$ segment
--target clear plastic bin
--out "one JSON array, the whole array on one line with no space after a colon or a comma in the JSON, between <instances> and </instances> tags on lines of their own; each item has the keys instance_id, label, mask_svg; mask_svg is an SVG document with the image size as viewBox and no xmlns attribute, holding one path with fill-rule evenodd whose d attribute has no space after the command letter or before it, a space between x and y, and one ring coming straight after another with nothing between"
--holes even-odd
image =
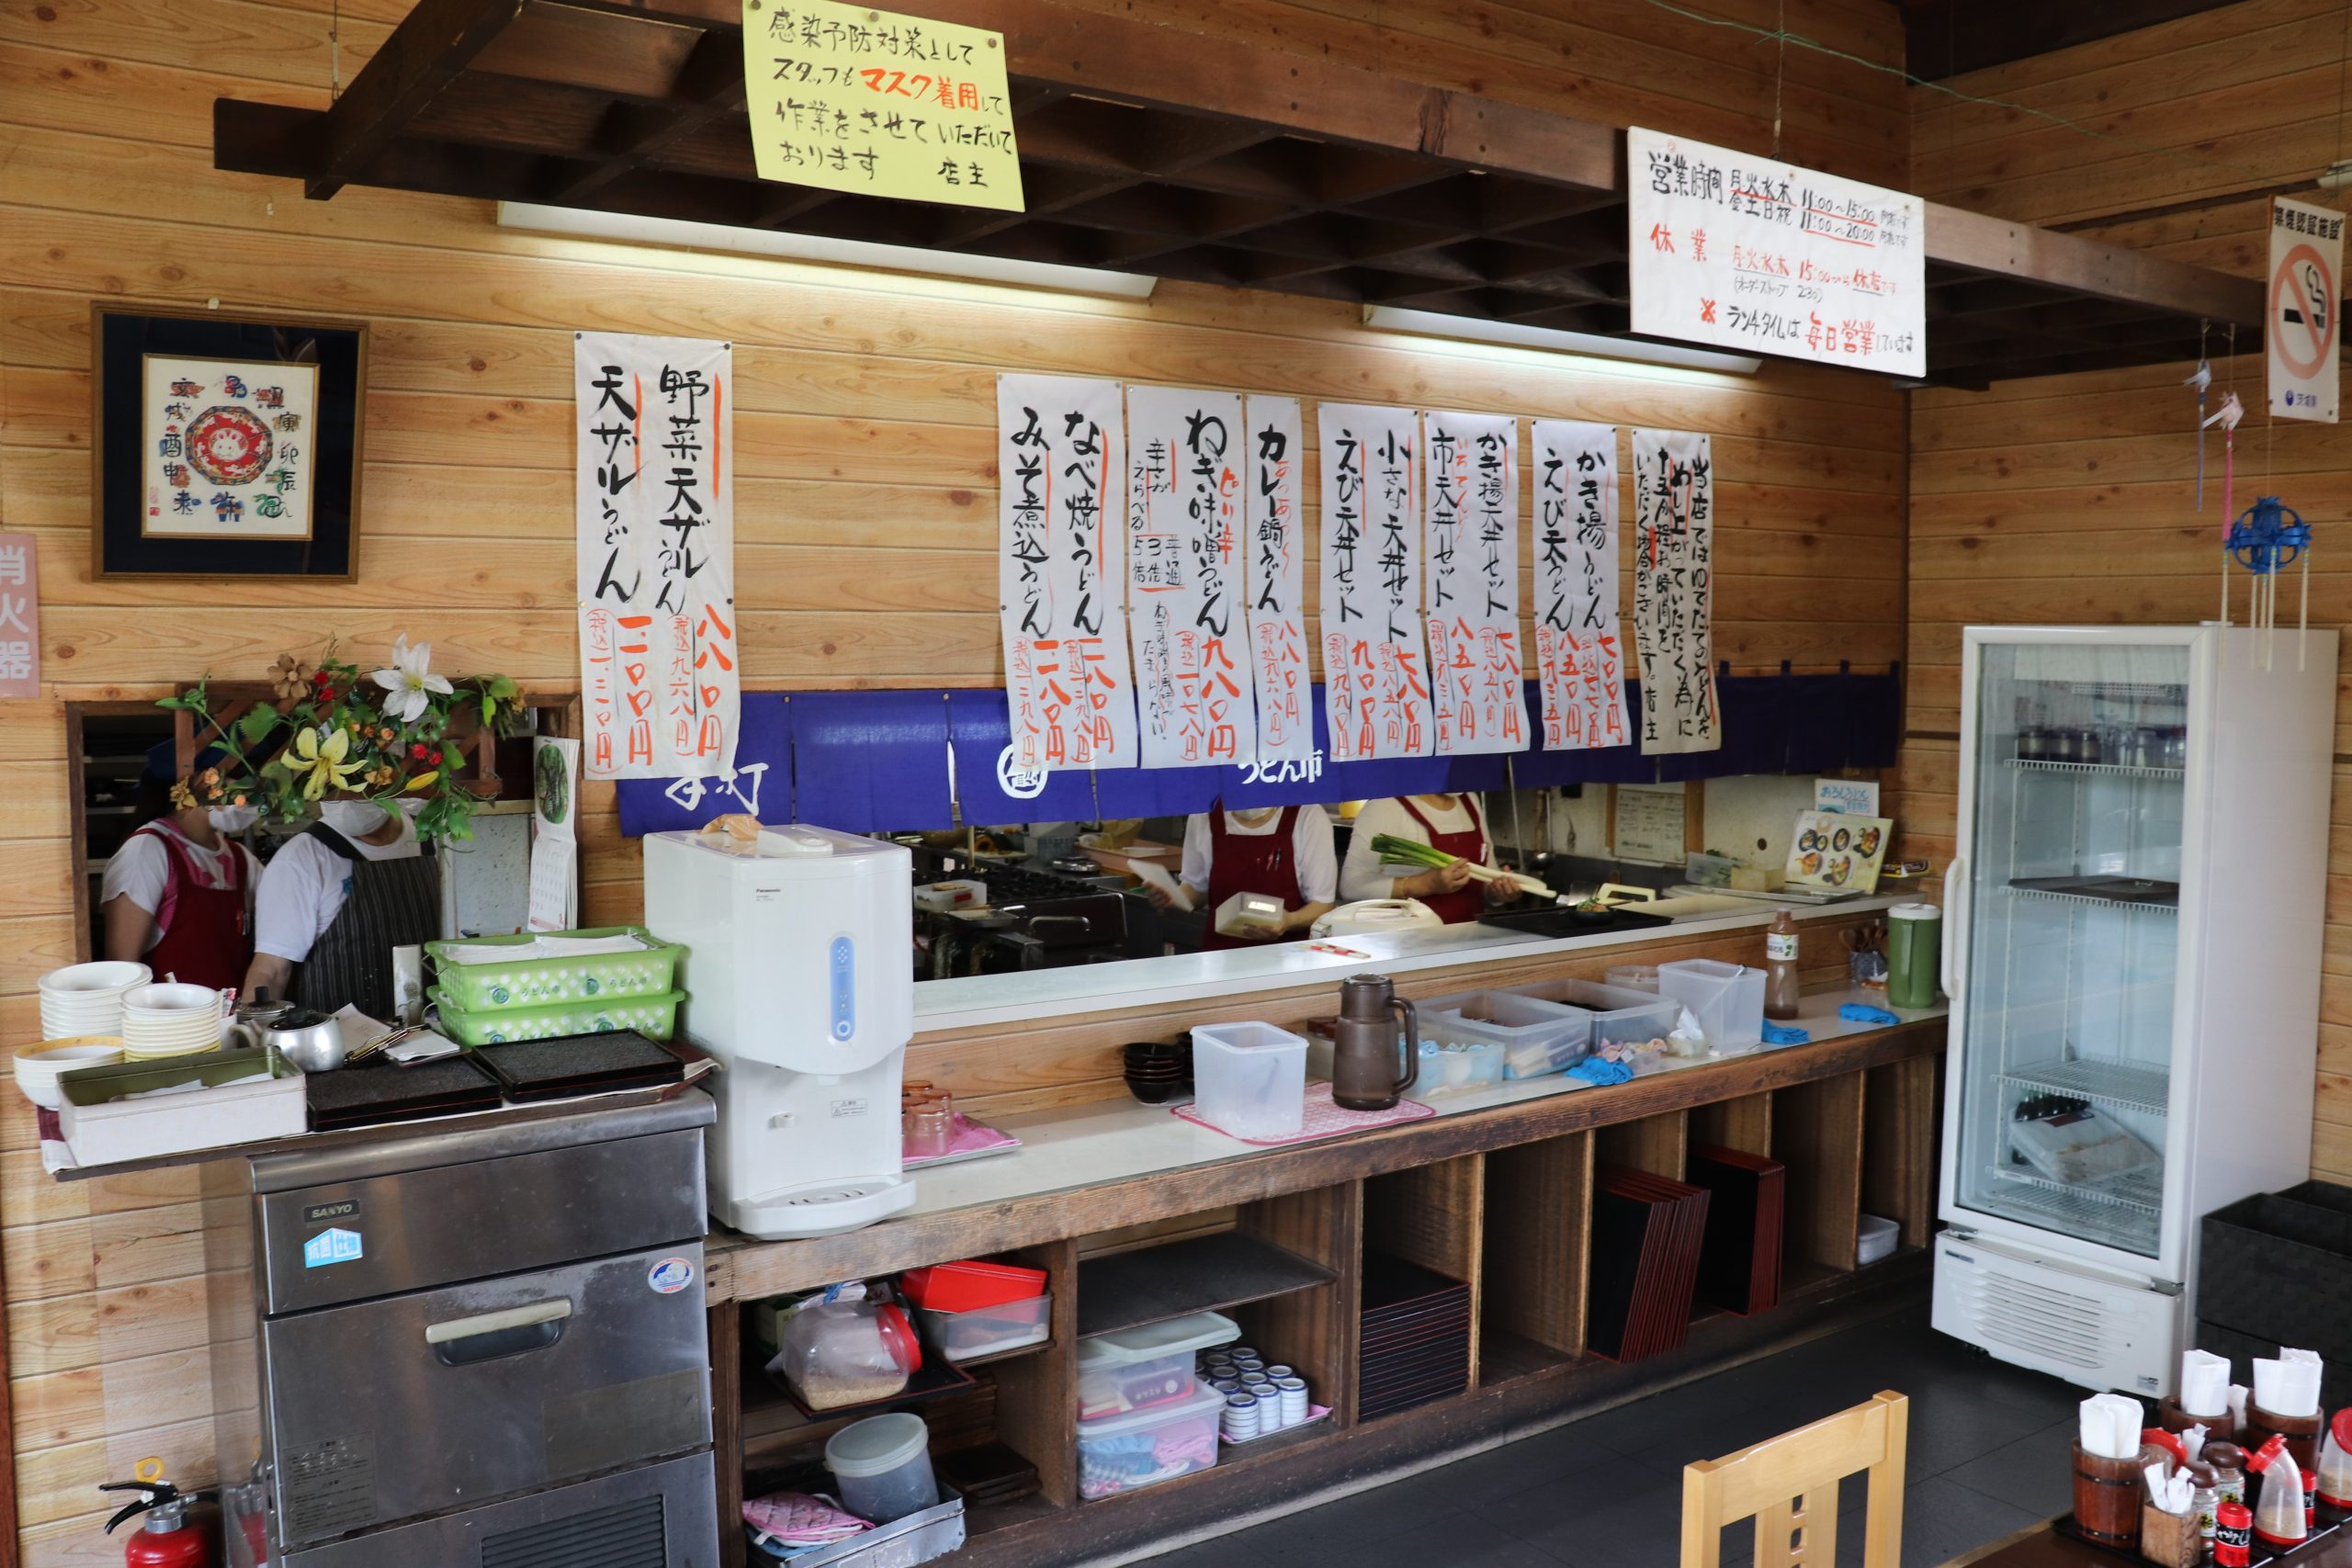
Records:
<instances>
[{"instance_id":1,"label":"clear plastic bin","mask_svg":"<svg viewBox=\"0 0 2352 1568\"><path fill-rule=\"evenodd\" d=\"M1765 976L1762 968L1731 964L1713 960L1695 959L1666 963L1659 965L1659 993L1691 1011L1713 1053L1723 1054L1753 1049L1761 1043Z\"/></svg>"},{"instance_id":2,"label":"clear plastic bin","mask_svg":"<svg viewBox=\"0 0 2352 1568\"><path fill-rule=\"evenodd\" d=\"M1527 1079L1566 1070L1589 1054L1592 1033L1592 1015L1582 1008L1546 1001L1508 991L1476 991L1436 998L1420 1006L1424 1037L1442 1043L1492 1043L1505 1048L1505 1077Z\"/></svg>"},{"instance_id":3,"label":"clear plastic bin","mask_svg":"<svg viewBox=\"0 0 2352 1568\"><path fill-rule=\"evenodd\" d=\"M1591 1049L1607 1044L1663 1039L1671 1032L1679 1016L1679 1006L1652 991L1579 979L1562 979L1512 988L1513 994L1582 1009L1593 1016Z\"/></svg>"},{"instance_id":4,"label":"clear plastic bin","mask_svg":"<svg viewBox=\"0 0 2352 1568\"><path fill-rule=\"evenodd\" d=\"M1079 1416L1082 1423L1164 1405L1190 1397L1195 1388L1194 1356L1201 1349L1231 1343L1239 1337L1240 1328L1233 1320L1215 1313L1203 1313L1080 1340L1077 1356Z\"/></svg>"},{"instance_id":5,"label":"clear plastic bin","mask_svg":"<svg viewBox=\"0 0 2352 1568\"><path fill-rule=\"evenodd\" d=\"M1217 1459L1219 1421L1227 1396L1214 1387L1197 1384L1191 1396L1161 1406L1077 1424L1080 1497L1092 1501L1215 1466Z\"/></svg>"},{"instance_id":6,"label":"clear plastic bin","mask_svg":"<svg viewBox=\"0 0 2352 1568\"><path fill-rule=\"evenodd\" d=\"M1050 1337L1051 1294L1042 1294L1037 1297L956 1313L919 1310L915 1314L925 1341L951 1363L1042 1343Z\"/></svg>"},{"instance_id":7,"label":"clear plastic bin","mask_svg":"<svg viewBox=\"0 0 2352 1568\"><path fill-rule=\"evenodd\" d=\"M1610 966L1605 972L1604 980L1610 987L1657 994L1659 988L1657 965L1634 964Z\"/></svg>"},{"instance_id":8,"label":"clear plastic bin","mask_svg":"<svg viewBox=\"0 0 2352 1568\"><path fill-rule=\"evenodd\" d=\"M429 942L424 947L435 958L436 984L453 1007L472 1013L528 1008L566 1001L630 996L656 996L672 991L682 945L662 943L641 925ZM578 939L633 937L646 945L639 951L554 957L534 953L513 962L458 963L449 956L509 946L531 950L542 936Z\"/></svg>"},{"instance_id":9,"label":"clear plastic bin","mask_svg":"<svg viewBox=\"0 0 2352 1568\"><path fill-rule=\"evenodd\" d=\"M613 996L488 1012L475 1012L461 1009L437 986L428 993L437 1009L441 1032L468 1047L632 1029L654 1041L668 1041L674 1034L677 1008L684 994L675 990L650 996Z\"/></svg>"},{"instance_id":10,"label":"clear plastic bin","mask_svg":"<svg viewBox=\"0 0 2352 1568\"><path fill-rule=\"evenodd\" d=\"M1900 1234L1900 1225L1894 1220L1864 1213L1859 1215L1857 1267L1866 1267L1883 1260L1894 1252Z\"/></svg>"},{"instance_id":11,"label":"clear plastic bin","mask_svg":"<svg viewBox=\"0 0 2352 1568\"><path fill-rule=\"evenodd\" d=\"M1442 1044L1433 1039L1421 1043L1415 1079L1407 1092L1413 1098L1419 1099L1489 1087L1504 1081L1507 1048L1494 1043L1459 1042Z\"/></svg>"},{"instance_id":12,"label":"clear plastic bin","mask_svg":"<svg viewBox=\"0 0 2352 1568\"><path fill-rule=\"evenodd\" d=\"M1261 1021L1193 1027L1191 1031L1196 1106L1201 1116L1216 1128L1241 1139L1272 1139L1298 1134L1303 1126L1307 1043L1304 1038Z\"/></svg>"}]
</instances>

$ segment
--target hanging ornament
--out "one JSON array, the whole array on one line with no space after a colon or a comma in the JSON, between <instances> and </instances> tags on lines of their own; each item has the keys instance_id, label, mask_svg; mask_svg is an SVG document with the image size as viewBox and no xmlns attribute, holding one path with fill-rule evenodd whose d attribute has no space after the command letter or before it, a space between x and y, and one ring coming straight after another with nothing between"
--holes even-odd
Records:
<instances>
[{"instance_id":1,"label":"hanging ornament","mask_svg":"<svg viewBox=\"0 0 2352 1568\"><path fill-rule=\"evenodd\" d=\"M2197 510L2201 512L2204 499L2205 469L2205 432L2211 423L2207 416L2207 395L2212 380L2211 363L2200 353L2200 358L2196 368L2181 384L2196 389L2198 408Z\"/></svg>"},{"instance_id":2,"label":"hanging ornament","mask_svg":"<svg viewBox=\"0 0 2352 1568\"><path fill-rule=\"evenodd\" d=\"M2261 634L2260 647L2266 669L2269 666L2271 633L2275 630L2278 578L2286 569L2300 565L2302 581L2302 604L2299 619L2299 669L2303 658L2302 633L2308 621L2308 583L2311 530L2298 513L2273 496L2264 496L2230 525L2225 540L2223 625L2227 626L2226 561L2233 561L2251 575L2249 625Z\"/></svg>"},{"instance_id":3,"label":"hanging ornament","mask_svg":"<svg viewBox=\"0 0 2352 1568\"><path fill-rule=\"evenodd\" d=\"M2233 481L2234 431L2244 416L2244 408L2233 389L2224 392L2219 409L2200 423L2200 429L2219 423L2224 431L2223 536L2225 546L2233 527ZM2221 623L2225 629L2229 624L2229 555L2225 547L2221 564ZM2226 660L2226 639L2222 658Z\"/></svg>"}]
</instances>

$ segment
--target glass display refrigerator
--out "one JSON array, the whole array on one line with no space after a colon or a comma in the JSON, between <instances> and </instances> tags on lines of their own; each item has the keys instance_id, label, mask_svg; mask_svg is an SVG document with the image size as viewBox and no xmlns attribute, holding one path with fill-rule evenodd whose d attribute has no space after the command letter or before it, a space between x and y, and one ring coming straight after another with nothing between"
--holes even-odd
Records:
<instances>
[{"instance_id":1,"label":"glass display refrigerator","mask_svg":"<svg viewBox=\"0 0 2352 1568\"><path fill-rule=\"evenodd\" d=\"M1935 1326L2011 1361L2092 1387L2168 1393L2192 1332L2198 1218L2224 1203L2304 1179L2310 1157L2336 674L2335 632L2255 631L2198 627L1969 627L1963 632L1957 841L1945 880L1944 980L1951 1006L1933 1312Z\"/></svg>"}]
</instances>

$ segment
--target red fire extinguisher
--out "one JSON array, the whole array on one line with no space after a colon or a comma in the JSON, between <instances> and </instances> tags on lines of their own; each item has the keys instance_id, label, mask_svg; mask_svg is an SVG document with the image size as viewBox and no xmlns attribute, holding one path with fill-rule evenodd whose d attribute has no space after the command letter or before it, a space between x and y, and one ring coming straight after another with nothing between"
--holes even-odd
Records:
<instances>
[{"instance_id":1,"label":"red fire extinguisher","mask_svg":"<svg viewBox=\"0 0 2352 1568\"><path fill-rule=\"evenodd\" d=\"M101 1485L101 1492L136 1491L144 1495L115 1514L105 1528L107 1533L136 1516L144 1515L140 1529L128 1540L125 1561L128 1568L213 1568L215 1557L208 1536L186 1519L187 1505L216 1496L210 1489L184 1493L163 1480L164 1469L161 1460L150 1457L134 1467L135 1480Z\"/></svg>"}]
</instances>

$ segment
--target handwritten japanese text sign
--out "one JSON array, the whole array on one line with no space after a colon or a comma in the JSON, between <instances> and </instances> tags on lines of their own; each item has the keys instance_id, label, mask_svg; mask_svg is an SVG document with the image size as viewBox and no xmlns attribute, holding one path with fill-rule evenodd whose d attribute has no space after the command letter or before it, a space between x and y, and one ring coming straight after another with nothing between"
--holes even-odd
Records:
<instances>
[{"instance_id":1,"label":"handwritten japanese text sign","mask_svg":"<svg viewBox=\"0 0 2352 1568\"><path fill-rule=\"evenodd\" d=\"M1257 760L1263 763L1305 762L1315 755L1308 644L1303 612L1304 521L1302 505L1304 451L1300 405L1295 399L1250 395L1244 404L1248 433L1246 518L1248 555L1249 630L1256 690Z\"/></svg>"},{"instance_id":2,"label":"handwritten japanese text sign","mask_svg":"<svg viewBox=\"0 0 2352 1568\"><path fill-rule=\"evenodd\" d=\"M1528 744L1519 622L1518 543L1521 509L1518 422L1509 417L1430 412L1423 417L1424 525L1429 651L1437 750L1442 755L1517 751Z\"/></svg>"},{"instance_id":3,"label":"handwritten japanese text sign","mask_svg":"<svg viewBox=\"0 0 2352 1568\"><path fill-rule=\"evenodd\" d=\"M1422 632L1419 421L1412 410L1325 403L1318 410L1321 491L1320 630L1332 759L1345 761L1429 755L1435 750L1434 718Z\"/></svg>"},{"instance_id":4,"label":"handwritten japanese text sign","mask_svg":"<svg viewBox=\"0 0 2352 1568\"><path fill-rule=\"evenodd\" d=\"M1635 614L1641 690L1641 749L1646 754L1718 750L1721 736L1711 627L1713 475L1710 436L1692 433L1636 430L1633 435L1635 473Z\"/></svg>"},{"instance_id":5,"label":"handwritten japanese text sign","mask_svg":"<svg viewBox=\"0 0 2352 1568\"><path fill-rule=\"evenodd\" d=\"M1133 637L1142 766L1158 767L1249 762L1254 755L1256 734L1248 626L1244 510L1247 456L1241 398L1236 394L1139 387L1128 389L1127 580L1129 621Z\"/></svg>"},{"instance_id":6,"label":"handwritten japanese text sign","mask_svg":"<svg viewBox=\"0 0 2352 1568\"><path fill-rule=\"evenodd\" d=\"M1532 423L1534 618L1544 750L1576 750L1625 745L1632 741L1623 694L1623 660L1619 614L1619 491L1614 426L1540 419Z\"/></svg>"}]
</instances>

